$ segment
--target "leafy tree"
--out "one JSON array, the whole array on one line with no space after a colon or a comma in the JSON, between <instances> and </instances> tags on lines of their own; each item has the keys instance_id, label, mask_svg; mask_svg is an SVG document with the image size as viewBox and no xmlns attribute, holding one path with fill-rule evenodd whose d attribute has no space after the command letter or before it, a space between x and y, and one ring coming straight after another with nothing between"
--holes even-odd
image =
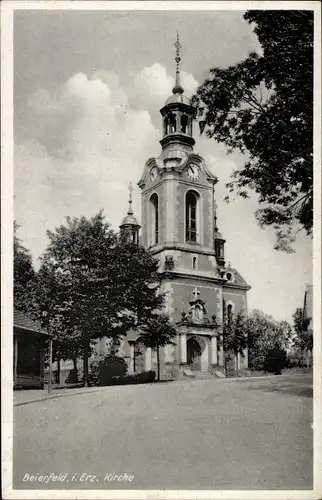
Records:
<instances>
[{"instance_id":1,"label":"leafy tree","mask_svg":"<svg viewBox=\"0 0 322 500\"><path fill-rule=\"evenodd\" d=\"M22 245L16 233L19 226L16 222L14 225L14 289L14 305L17 309L27 313L29 312L33 287L35 282L35 271L33 267L31 255L29 251Z\"/></svg>"},{"instance_id":2,"label":"leafy tree","mask_svg":"<svg viewBox=\"0 0 322 500\"><path fill-rule=\"evenodd\" d=\"M302 308L297 308L293 316L293 328L295 336L293 340L293 347L300 349L301 352L306 351L311 355L313 348L313 330L309 328L310 322L310 318L306 318L304 312Z\"/></svg>"},{"instance_id":3,"label":"leafy tree","mask_svg":"<svg viewBox=\"0 0 322 500\"><path fill-rule=\"evenodd\" d=\"M38 286L38 310L41 321L57 331L57 355L74 359L82 352L84 365L84 384L88 385L88 359L92 344L98 338L107 337L116 340L125 335L132 328L138 328L156 315L157 309L162 307L163 299L158 290L160 281L157 262L142 248L118 239L100 212L90 219L66 217L66 225L59 226L54 232L48 231L49 244L42 258Z\"/></svg>"},{"instance_id":4,"label":"leafy tree","mask_svg":"<svg viewBox=\"0 0 322 500\"><path fill-rule=\"evenodd\" d=\"M249 313L245 323L245 327L248 339L248 352L249 368L256 370L260 370L264 369L265 361L268 352L275 348L277 345L281 350L286 350L290 344L292 333L291 326L285 321L276 321L273 317L258 310L254 310Z\"/></svg>"},{"instance_id":5,"label":"leafy tree","mask_svg":"<svg viewBox=\"0 0 322 500\"><path fill-rule=\"evenodd\" d=\"M121 301L129 316L129 323L127 329L132 328L139 329L147 324L146 322L158 318L164 304L164 296L160 292L160 288L161 278L158 270L159 266L158 261L148 252L141 246L119 239L113 253L113 264L116 268L117 286L114 290L114 295L113 300L117 301Z\"/></svg>"},{"instance_id":6,"label":"leafy tree","mask_svg":"<svg viewBox=\"0 0 322 500\"><path fill-rule=\"evenodd\" d=\"M228 361L230 360L230 353L233 353L236 364L236 373L238 377L238 354L244 355L244 351L247 346L247 332L245 328L245 316L243 311L239 311L236 315L226 309L225 301L223 309L224 313L223 318L223 346L225 354L225 360Z\"/></svg>"},{"instance_id":7,"label":"leafy tree","mask_svg":"<svg viewBox=\"0 0 322 500\"><path fill-rule=\"evenodd\" d=\"M260 207L255 214L261 226L272 226L276 229L277 241L275 248L291 251L289 244L294 238L295 227L305 228L307 234L312 234L313 216L313 11L289 11L250 10L245 13L244 19L253 26L261 46L262 54L252 53L243 61L224 69L216 67L210 70L210 75L198 89L193 101L198 110L201 133L204 129L208 137L226 145L229 153L237 149L248 157L242 169L233 173L231 180L227 185L230 193L234 192L243 197L248 197L248 188L257 192Z\"/></svg>"},{"instance_id":8,"label":"leafy tree","mask_svg":"<svg viewBox=\"0 0 322 500\"><path fill-rule=\"evenodd\" d=\"M143 332L140 336L143 342L146 346L156 350L157 358L157 380L160 381L160 348L170 344L170 345L174 345L173 339L176 335L176 330L171 324L167 315L165 314L158 314L150 319L143 327Z\"/></svg>"}]
</instances>

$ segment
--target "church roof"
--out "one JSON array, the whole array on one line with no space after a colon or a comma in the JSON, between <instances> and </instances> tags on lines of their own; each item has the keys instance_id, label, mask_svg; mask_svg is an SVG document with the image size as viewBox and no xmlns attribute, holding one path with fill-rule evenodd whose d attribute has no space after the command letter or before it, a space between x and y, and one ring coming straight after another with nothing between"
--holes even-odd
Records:
<instances>
[{"instance_id":1,"label":"church roof","mask_svg":"<svg viewBox=\"0 0 322 500\"><path fill-rule=\"evenodd\" d=\"M251 288L250 286L236 269L231 267L228 267L226 270L226 274L230 272L232 275L233 273L233 281L227 281L224 285L224 286L229 285L231 286L238 285L245 287L249 287L249 289Z\"/></svg>"}]
</instances>

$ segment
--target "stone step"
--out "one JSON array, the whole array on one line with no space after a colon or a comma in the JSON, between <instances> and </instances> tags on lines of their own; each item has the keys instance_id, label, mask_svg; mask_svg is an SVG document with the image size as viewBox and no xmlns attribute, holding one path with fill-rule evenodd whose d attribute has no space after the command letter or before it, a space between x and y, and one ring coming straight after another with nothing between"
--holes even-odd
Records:
<instances>
[{"instance_id":1,"label":"stone step","mask_svg":"<svg viewBox=\"0 0 322 500\"><path fill-rule=\"evenodd\" d=\"M185 368L183 371L183 373L184 377L191 378L195 378L195 374L188 368Z\"/></svg>"}]
</instances>

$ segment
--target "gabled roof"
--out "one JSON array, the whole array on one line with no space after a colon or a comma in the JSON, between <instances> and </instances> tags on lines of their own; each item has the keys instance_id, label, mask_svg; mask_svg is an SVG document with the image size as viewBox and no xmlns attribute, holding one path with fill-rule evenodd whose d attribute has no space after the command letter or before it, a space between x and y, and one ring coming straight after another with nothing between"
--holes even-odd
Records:
<instances>
[{"instance_id":1,"label":"gabled roof","mask_svg":"<svg viewBox=\"0 0 322 500\"><path fill-rule=\"evenodd\" d=\"M241 275L235 268L229 267L226 270L227 273L231 272L234 276L234 280L232 281L228 281L224 283L224 287L234 287L234 285L238 285L244 287L246 288L244 289L250 289L251 287L245 280Z\"/></svg>"},{"instance_id":2,"label":"gabled roof","mask_svg":"<svg viewBox=\"0 0 322 500\"><path fill-rule=\"evenodd\" d=\"M30 332L34 332L40 334L48 336L52 336L50 334L43 329L41 327L38 323L32 320L25 314L15 308L14 309L13 327L18 328L26 330Z\"/></svg>"}]
</instances>

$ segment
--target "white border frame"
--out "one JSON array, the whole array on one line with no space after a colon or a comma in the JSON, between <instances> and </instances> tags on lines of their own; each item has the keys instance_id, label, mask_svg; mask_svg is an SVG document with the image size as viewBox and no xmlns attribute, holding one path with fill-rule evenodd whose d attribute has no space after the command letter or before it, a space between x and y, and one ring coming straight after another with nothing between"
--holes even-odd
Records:
<instances>
[{"instance_id":1,"label":"white border frame","mask_svg":"<svg viewBox=\"0 0 322 500\"><path fill-rule=\"evenodd\" d=\"M3 370L2 383L2 460L3 496L7 499L59 498L64 499L74 498L83 499L111 498L132 499L216 499L247 499L251 500L278 499L310 500L319 498L322 493L321 471L322 467L321 451L322 447L321 422L321 390L315 390L314 403L314 489L310 491L243 491L225 490L221 491L135 490L12 490L12 433L13 429L12 370L12 322L13 300L12 280L13 270L13 224L13 97L13 14L16 9L37 10L125 10L186 11L197 10L210 11L245 10L249 9L314 10L315 17L314 86L314 188L315 192L313 257L314 295L314 332L321 332L321 93L321 4L316 1L307 2L235 1L130 1L107 2L65 1L16 1L4 0L1 5L1 58L2 66L1 111L2 165L6 167L2 169L1 199L2 203L2 223L1 227L2 243L1 259L2 282L1 324L3 333L2 340L2 366ZM321 387L321 335L315 334L314 383L316 389Z\"/></svg>"}]
</instances>

